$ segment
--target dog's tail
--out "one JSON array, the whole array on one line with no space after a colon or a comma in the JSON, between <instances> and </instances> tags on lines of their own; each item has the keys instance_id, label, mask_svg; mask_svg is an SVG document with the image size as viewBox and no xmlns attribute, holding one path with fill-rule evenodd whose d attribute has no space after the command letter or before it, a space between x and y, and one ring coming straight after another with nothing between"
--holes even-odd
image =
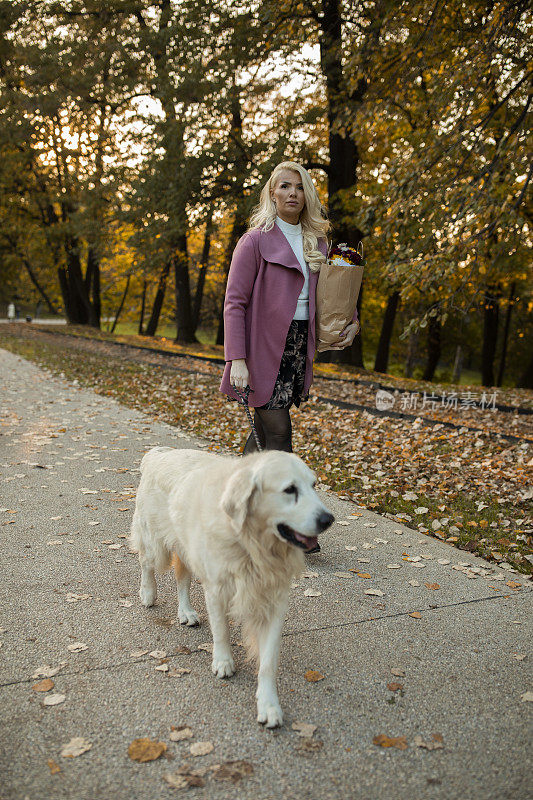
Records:
<instances>
[{"instance_id":1,"label":"dog's tail","mask_svg":"<svg viewBox=\"0 0 533 800\"><path fill-rule=\"evenodd\" d=\"M162 446L157 446L150 449L143 457L140 464L140 468L141 474L148 463L151 460L160 453L171 451L173 448Z\"/></svg>"}]
</instances>

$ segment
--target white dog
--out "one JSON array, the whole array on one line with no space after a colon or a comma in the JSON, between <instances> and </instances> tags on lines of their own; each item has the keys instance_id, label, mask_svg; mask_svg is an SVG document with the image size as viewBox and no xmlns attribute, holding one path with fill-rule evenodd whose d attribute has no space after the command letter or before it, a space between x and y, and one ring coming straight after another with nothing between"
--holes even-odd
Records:
<instances>
[{"instance_id":1,"label":"white dog","mask_svg":"<svg viewBox=\"0 0 533 800\"><path fill-rule=\"evenodd\" d=\"M157 592L154 572L162 572L174 562L178 588L180 624L199 625L199 617L191 605L189 594L191 575L197 576L203 585L213 640L212 671L221 679L235 673L230 644L228 615L241 621L248 653L259 659L257 697L258 721L271 728L282 724L283 719L276 688L276 678L281 632L287 607L291 579L304 568L304 552L317 544L317 535L330 526L334 519L315 493L315 475L296 455L278 451L258 453L241 458L197 451L155 447L144 456L130 540L132 550L138 552L142 571L140 597L144 606L153 606Z\"/></svg>"}]
</instances>

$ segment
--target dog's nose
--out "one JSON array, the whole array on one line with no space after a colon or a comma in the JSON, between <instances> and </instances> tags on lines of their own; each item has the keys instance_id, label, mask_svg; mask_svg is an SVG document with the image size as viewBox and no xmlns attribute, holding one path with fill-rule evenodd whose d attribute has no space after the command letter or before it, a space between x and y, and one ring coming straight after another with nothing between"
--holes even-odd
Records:
<instances>
[{"instance_id":1,"label":"dog's nose","mask_svg":"<svg viewBox=\"0 0 533 800\"><path fill-rule=\"evenodd\" d=\"M333 522L335 518L331 513L324 511L319 516L317 519L317 527L322 531L326 530Z\"/></svg>"}]
</instances>

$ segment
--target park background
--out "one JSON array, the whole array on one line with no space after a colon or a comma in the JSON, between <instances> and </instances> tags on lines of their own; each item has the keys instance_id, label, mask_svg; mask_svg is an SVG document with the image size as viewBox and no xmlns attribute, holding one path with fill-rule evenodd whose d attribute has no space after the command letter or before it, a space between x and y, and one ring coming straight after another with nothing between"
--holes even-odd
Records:
<instances>
[{"instance_id":1,"label":"park background","mask_svg":"<svg viewBox=\"0 0 533 800\"><path fill-rule=\"evenodd\" d=\"M387 0L278 0L259 3L121 0L61 3L28 1L0 3L0 317L13 300L21 316L66 317L70 324L175 339L180 343L223 344L222 307L230 258L264 182L280 160L296 160L310 171L333 225L333 241L365 246L365 274L359 305L362 330L351 347L332 357L345 365L400 376L487 386L533 387L533 304L528 269L531 247L531 10L526 2L391 2Z\"/></svg>"}]
</instances>

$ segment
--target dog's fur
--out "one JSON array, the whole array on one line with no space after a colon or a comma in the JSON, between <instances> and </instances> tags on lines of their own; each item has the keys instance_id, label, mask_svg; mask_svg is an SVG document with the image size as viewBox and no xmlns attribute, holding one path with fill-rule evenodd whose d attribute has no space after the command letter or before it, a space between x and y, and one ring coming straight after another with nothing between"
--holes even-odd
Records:
<instances>
[{"instance_id":1,"label":"dog's fur","mask_svg":"<svg viewBox=\"0 0 533 800\"><path fill-rule=\"evenodd\" d=\"M144 606L154 605L157 592L154 572L163 572L174 561L179 600L179 623L191 626L199 624L199 617L191 605L189 594L191 575L198 577L203 586L213 639L213 671L220 679L234 674L234 663L230 646L228 615L242 622L247 653L259 659L257 696L258 721L272 727L282 724L283 718L276 690L276 674L282 625L285 618L291 579L304 568L304 551L316 543L316 536L334 521L314 490L315 475L296 455L278 451L258 453L241 458L197 451L155 447L141 461L141 476L129 545L139 556L142 571L140 597Z\"/></svg>"}]
</instances>

